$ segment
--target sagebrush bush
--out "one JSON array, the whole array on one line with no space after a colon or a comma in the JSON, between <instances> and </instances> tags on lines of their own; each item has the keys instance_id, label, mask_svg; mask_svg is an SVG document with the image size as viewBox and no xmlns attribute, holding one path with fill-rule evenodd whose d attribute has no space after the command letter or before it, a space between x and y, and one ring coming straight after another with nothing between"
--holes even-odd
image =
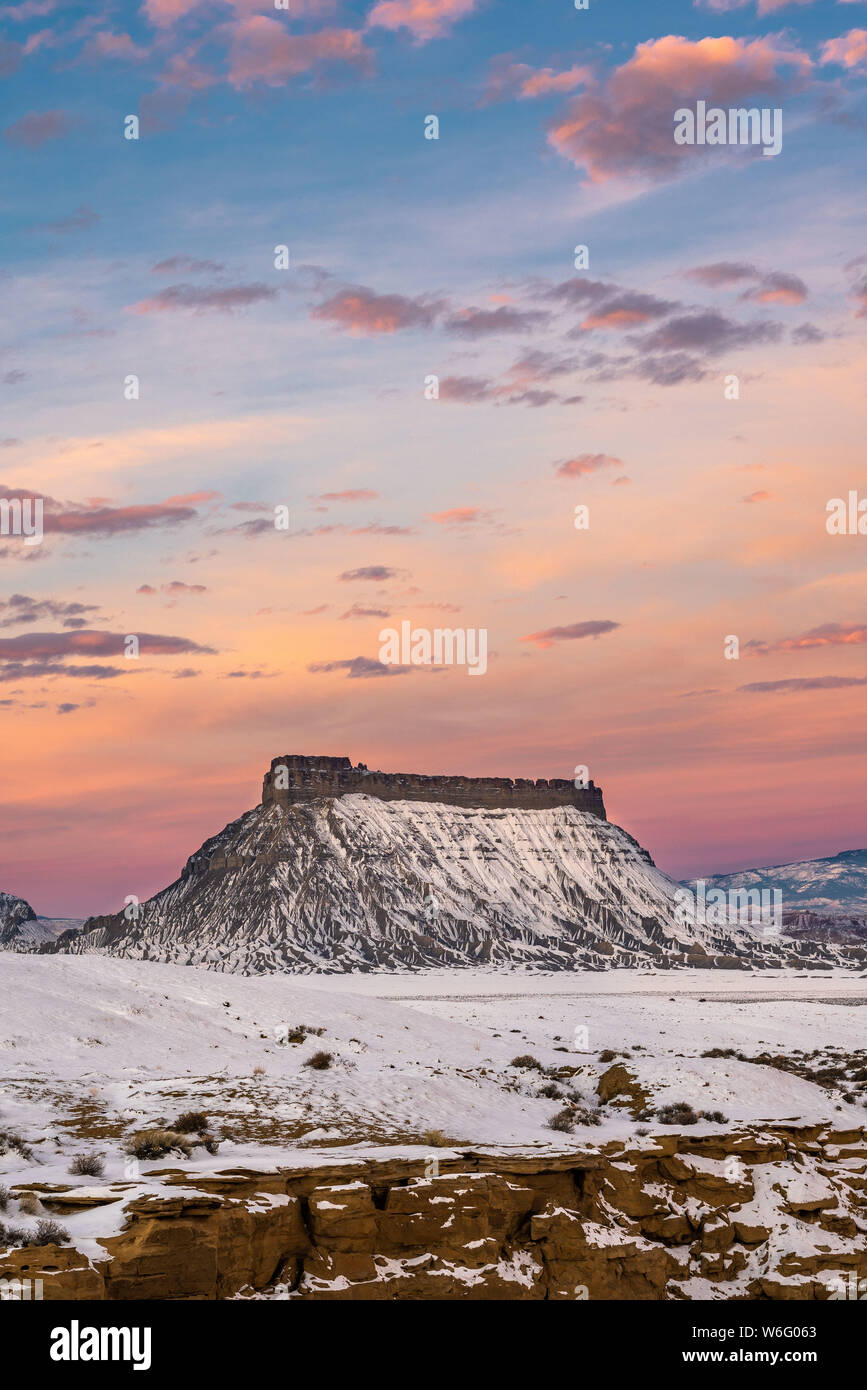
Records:
<instances>
[{"instance_id":1,"label":"sagebrush bush","mask_svg":"<svg viewBox=\"0 0 867 1390\"><path fill-rule=\"evenodd\" d=\"M660 1123L670 1125L682 1124L691 1125L698 1122L699 1117L689 1103L681 1101L672 1103L658 1109L656 1113L656 1117Z\"/></svg>"},{"instance_id":2,"label":"sagebrush bush","mask_svg":"<svg viewBox=\"0 0 867 1390\"><path fill-rule=\"evenodd\" d=\"M27 1228L0 1223L0 1249L5 1249L22 1247L26 1243L28 1235Z\"/></svg>"},{"instance_id":3,"label":"sagebrush bush","mask_svg":"<svg viewBox=\"0 0 867 1390\"><path fill-rule=\"evenodd\" d=\"M204 1112L182 1112L173 1126L175 1132L184 1134L193 1133L202 1133L208 1130L209 1124L208 1117Z\"/></svg>"},{"instance_id":4,"label":"sagebrush bush","mask_svg":"<svg viewBox=\"0 0 867 1390\"><path fill-rule=\"evenodd\" d=\"M601 1117L598 1110L595 1107L578 1105L572 1109L574 1123L581 1125L597 1126L601 1124Z\"/></svg>"},{"instance_id":5,"label":"sagebrush bush","mask_svg":"<svg viewBox=\"0 0 867 1390\"><path fill-rule=\"evenodd\" d=\"M541 1064L535 1057L530 1054L523 1054L513 1058L510 1064L513 1067L531 1069L542 1070Z\"/></svg>"},{"instance_id":6,"label":"sagebrush bush","mask_svg":"<svg viewBox=\"0 0 867 1390\"><path fill-rule=\"evenodd\" d=\"M305 1060L304 1065L315 1070L322 1070L330 1068L333 1058L331 1053L324 1051L318 1051L309 1058Z\"/></svg>"},{"instance_id":7,"label":"sagebrush bush","mask_svg":"<svg viewBox=\"0 0 867 1390\"><path fill-rule=\"evenodd\" d=\"M548 1121L548 1127L553 1130L563 1132L571 1133L573 1126L573 1113L571 1109L567 1107L556 1114Z\"/></svg>"},{"instance_id":8,"label":"sagebrush bush","mask_svg":"<svg viewBox=\"0 0 867 1390\"><path fill-rule=\"evenodd\" d=\"M555 1099L564 1099L564 1093L558 1085L553 1082L549 1082L541 1088L538 1094L540 1098Z\"/></svg>"},{"instance_id":9,"label":"sagebrush bush","mask_svg":"<svg viewBox=\"0 0 867 1390\"><path fill-rule=\"evenodd\" d=\"M70 1172L74 1175L101 1177L104 1172L104 1158L100 1155L93 1154L89 1155L78 1155L74 1156L70 1165Z\"/></svg>"},{"instance_id":10,"label":"sagebrush bush","mask_svg":"<svg viewBox=\"0 0 867 1390\"><path fill-rule=\"evenodd\" d=\"M288 1028L285 1041L289 1044L299 1044L304 1042L308 1036L321 1036L326 1032L323 1027L314 1027L304 1024L294 1025Z\"/></svg>"},{"instance_id":11,"label":"sagebrush bush","mask_svg":"<svg viewBox=\"0 0 867 1390\"><path fill-rule=\"evenodd\" d=\"M175 1152L187 1157L191 1156L192 1146L186 1136L175 1131L159 1128L137 1131L127 1143L127 1152L139 1160L156 1159Z\"/></svg>"},{"instance_id":12,"label":"sagebrush bush","mask_svg":"<svg viewBox=\"0 0 867 1390\"><path fill-rule=\"evenodd\" d=\"M17 1152L21 1158L28 1160L32 1158L32 1150L17 1133L0 1129L0 1157L12 1151Z\"/></svg>"},{"instance_id":13,"label":"sagebrush bush","mask_svg":"<svg viewBox=\"0 0 867 1390\"><path fill-rule=\"evenodd\" d=\"M70 1243L71 1238L68 1231L57 1221L50 1219L43 1219L38 1221L35 1231L28 1233L24 1245L29 1246L44 1246L52 1244L60 1245Z\"/></svg>"}]
</instances>

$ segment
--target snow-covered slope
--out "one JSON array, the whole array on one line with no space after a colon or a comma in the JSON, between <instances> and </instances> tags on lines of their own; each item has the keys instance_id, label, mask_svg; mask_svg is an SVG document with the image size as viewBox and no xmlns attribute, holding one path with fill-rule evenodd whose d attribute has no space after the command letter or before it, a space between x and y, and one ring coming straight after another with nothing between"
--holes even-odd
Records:
<instances>
[{"instance_id":1,"label":"snow-covered slope","mask_svg":"<svg viewBox=\"0 0 867 1390\"><path fill-rule=\"evenodd\" d=\"M26 952L34 950L45 944L55 941L62 932L81 927L81 919L53 919L38 917L29 903L25 900L4 892L0 892L0 950Z\"/></svg>"},{"instance_id":2,"label":"snow-covered slope","mask_svg":"<svg viewBox=\"0 0 867 1390\"><path fill-rule=\"evenodd\" d=\"M262 804L225 828L189 860L179 880L147 903L111 918L91 919L81 937L63 948L74 953L93 950L245 973L335 971L499 964L572 969L730 957L742 952L773 955L774 947L744 929L677 922L674 898L677 887L626 832L592 814L565 805L543 810L475 808L353 794L283 806Z\"/></svg>"},{"instance_id":3,"label":"snow-covered slope","mask_svg":"<svg viewBox=\"0 0 867 1390\"><path fill-rule=\"evenodd\" d=\"M706 880L708 887L719 887L725 890L741 888L778 889L782 895L782 908L785 913L805 910L820 913L836 913L867 916L867 849L842 851L834 856L807 861L708 876Z\"/></svg>"}]
</instances>

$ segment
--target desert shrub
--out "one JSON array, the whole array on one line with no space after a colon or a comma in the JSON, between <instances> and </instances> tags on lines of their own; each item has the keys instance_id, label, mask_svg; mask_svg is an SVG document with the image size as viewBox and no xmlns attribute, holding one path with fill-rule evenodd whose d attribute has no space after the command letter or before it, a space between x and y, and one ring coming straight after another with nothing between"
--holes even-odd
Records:
<instances>
[{"instance_id":1,"label":"desert shrub","mask_svg":"<svg viewBox=\"0 0 867 1390\"><path fill-rule=\"evenodd\" d=\"M564 1094L561 1088L553 1082L548 1082L538 1093L540 1098L555 1099L563 1099Z\"/></svg>"},{"instance_id":2,"label":"desert shrub","mask_svg":"<svg viewBox=\"0 0 867 1390\"><path fill-rule=\"evenodd\" d=\"M586 1106L576 1106L572 1111L574 1123L581 1125L597 1126L601 1124L601 1117L598 1110L594 1107Z\"/></svg>"},{"instance_id":3,"label":"desert shrub","mask_svg":"<svg viewBox=\"0 0 867 1390\"><path fill-rule=\"evenodd\" d=\"M70 1236L68 1231L55 1220L47 1219L38 1220L35 1231L28 1233L24 1242L25 1246L44 1246L52 1244L59 1245L70 1243Z\"/></svg>"},{"instance_id":4,"label":"desert shrub","mask_svg":"<svg viewBox=\"0 0 867 1390\"><path fill-rule=\"evenodd\" d=\"M318 1051L309 1058L305 1060L304 1065L315 1070L321 1070L328 1069L331 1065L333 1058L331 1053L324 1051Z\"/></svg>"},{"instance_id":5,"label":"desert shrub","mask_svg":"<svg viewBox=\"0 0 867 1390\"><path fill-rule=\"evenodd\" d=\"M513 1058L510 1064L512 1067L519 1068L542 1070L542 1066L535 1057L530 1054L522 1054Z\"/></svg>"},{"instance_id":6,"label":"desert shrub","mask_svg":"<svg viewBox=\"0 0 867 1390\"><path fill-rule=\"evenodd\" d=\"M205 1132L200 1135L199 1142L211 1156L217 1154L219 1147L219 1140L211 1133Z\"/></svg>"},{"instance_id":7,"label":"desert shrub","mask_svg":"<svg viewBox=\"0 0 867 1390\"><path fill-rule=\"evenodd\" d=\"M202 1112L191 1112L182 1113L175 1122L174 1131L181 1134L202 1133L208 1130L208 1116Z\"/></svg>"},{"instance_id":8,"label":"desert shrub","mask_svg":"<svg viewBox=\"0 0 867 1390\"><path fill-rule=\"evenodd\" d=\"M260 1065L256 1065L253 1069L252 1075L255 1077L259 1077L266 1074L266 1070L264 1066Z\"/></svg>"},{"instance_id":9,"label":"desert shrub","mask_svg":"<svg viewBox=\"0 0 867 1390\"><path fill-rule=\"evenodd\" d=\"M638 1127L636 1130L636 1135L639 1137L646 1137L649 1132L647 1128L643 1127Z\"/></svg>"},{"instance_id":10,"label":"desert shrub","mask_svg":"<svg viewBox=\"0 0 867 1390\"><path fill-rule=\"evenodd\" d=\"M101 1155L92 1154L90 1155L78 1155L74 1156L70 1165L70 1172L75 1175L99 1177L103 1176L104 1170L104 1159Z\"/></svg>"},{"instance_id":11,"label":"desert shrub","mask_svg":"<svg viewBox=\"0 0 867 1390\"><path fill-rule=\"evenodd\" d=\"M290 1026L286 1032L285 1042L289 1044L300 1044L304 1042L308 1036L313 1036L317 1037L321 1036L326 1032L323 1027L314 1027L304 1024Z\"/></svg>"},{"instance_id":12,"label":"desert shrub","mask_svg":"<svg viewBox=\"0 0 867 1390\"><path fill-rule=\"evenodd\" d=\"M32 1191L24 1191L19 1196L18 1203L20 1211L26 1215L37 1215L40 1205L38 1195Z\"/></svg>"},{"instance_id":13,"label":"desert shrub","mask_svg":"<svg viewBox=\"0 0 867 1390\"><path fill-rule=\"evenodd\" d=\"M573 1128L573 1112L571 1108L566 1107L551 1118L548 1122L548 1127L553 1130L567 1133L571 1133Z\"/></svg>"},{"instance_id":14,"label":"desert shrub","mask_svg":"<svg viewBox=\"0 0 867 1390\"><path fill-rule=\"evenodd\" d=\"M659 1122L664 1124L675 1125L679 1124L690 1125L697 1123L699 1117L689 1103L681 1101L672 1103L657 1110L656 1115Z\"/></svg>"},{"instance_id":15,"label":"desert shrub","mask_svg":"<svg viewBox=\"0 0 867 1390\"><path fill-rule=\"evenodd\" d=\"M701 1056L705 1058L733 1058L739 1056L734 1048L727 1048L715 1047L702 1052Z\"/></svg>"},{"instance_id":16,"label":"desert shrub","mask_svg":"<svg viewBox=\"0 0 867 1390\"><path fill-rule=\"evenodd\" d=\"M8 1188L1 1184L0 1185L0 1211L6 1211L8 1206L9 1194Z\"/></svg>"},{"instance_id":17,"label":"desert shrub","mask_svg":"<svg viewBox=\"0 0 867 1390\"><path fill-rule=\"evenodd\" d=\"M26 1228L0 1223L0 1249L6 1249L20 1247L26 1243L28 1235Z\"/></svg>"},{"instance_id":18,"label":"desert shrub","mask_svg":"<svg viewBox=\"0 0 867 1390\"><path fill-rule=\"evenodd\" d=\"M598 1061L605 1064L612 1061L617 1057L618 1053L611 1049L604 1049L599 1055Z\"/></svg>"},{"instance_id":19,"label":"desert shrub","mask_svg":"<svg viewBox=\"0 0 867 1390\"><path fill-rule=\"evenodd\" d=\"M0 1157L12 1151L17 1152L22 1159L28 1160L32 1158L32 1150L16 1132L1 1130L0 1135Z\"/></svg>"},{"instance_id":20,"label":"desert shrub","mask_svg":"<svg viewBox=\"0 0 867 1390\"><path fill-rule=\"evenodd\" d=\"M186 1157L190 1156L192 1146L186 1136L175 1131L159 1128L136 1132L128 1142L127 1151L136 1158L142 1160L161 1158L170 1153L177 1152Z\"/></svg>"},{"instance_id":21,"label":"desert shrub","mask_svg":"<svg viewBox=\"0 0 867 1390\"><path fill-rule=\"evenodd\" d=\"M713 1111L701 1111L701 1118L715 1123L722 1124L727 1123L727 1117L719 1110Z\"/></svg>"},{"instance_id":22,"label":"desert shrub","mask_svg":"<svg viewBox=\"0 0 867 1390\"><path fill-rule=\"evenodd\" d=\"M440 1129L428 1129L422 1136L422 1142L431 1147L451 1147L452 1142Z\"/></svg>"}]
</instances>

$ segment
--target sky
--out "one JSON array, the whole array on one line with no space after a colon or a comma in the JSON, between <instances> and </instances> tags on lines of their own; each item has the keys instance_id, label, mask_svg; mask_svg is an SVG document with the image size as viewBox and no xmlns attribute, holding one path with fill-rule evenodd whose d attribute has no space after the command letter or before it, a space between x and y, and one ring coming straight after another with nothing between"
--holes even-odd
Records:
<instances>
[{"instance_id":1,"label":"sky","mask_svg":"<svg viewBox=\"0 0 867 1390\"><path fill-rule=\"evenodd\" d=\"M608 811L676 878L791 861L867 845L864 714L867 691L867 534L829 532L829 502L867 499L863 446L867 249L864 232L867 12L852 0L593 0L585 11L566 0L290 0L289 11L259 0L147 0L144 5L25 0L0 6L0 500L43 500L43 540L0 533L0 885L48 916L98 915L167 886L203 840L257 802L270 760L286 753L345 755L386 771L567 778L580 766L603 788ZM487 671L382 662L380 632L403 624L487 632ZM782 147L674 141L675 112L697 107L781 112Z\"/></svg>"}]
</instances>

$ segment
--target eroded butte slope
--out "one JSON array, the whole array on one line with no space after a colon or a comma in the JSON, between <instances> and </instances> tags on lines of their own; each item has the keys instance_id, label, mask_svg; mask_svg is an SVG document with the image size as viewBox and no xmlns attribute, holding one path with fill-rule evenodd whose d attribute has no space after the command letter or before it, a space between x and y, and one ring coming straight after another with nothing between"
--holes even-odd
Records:
<instances>
[{"instance_id":1,"label":"eroded butte slope","mask_svg":"<svg viewBox=\"0 0 867 1390\"><path fill-rule=\"evenodd\" d=\"M74 953L93 951L246 973L369 970L489 964L532 965L549 969L601 968L645 962L736 966L744 959L772 962L797 957L796 951L743 929L677 922L674 885L628 833L592 814L572 807L490 809L352 795L282 806L273 802L250 811L203 845L188 861L179 880L128 915L89 920L82 935L65 948Z\"/></svg>"}]
</instances>

